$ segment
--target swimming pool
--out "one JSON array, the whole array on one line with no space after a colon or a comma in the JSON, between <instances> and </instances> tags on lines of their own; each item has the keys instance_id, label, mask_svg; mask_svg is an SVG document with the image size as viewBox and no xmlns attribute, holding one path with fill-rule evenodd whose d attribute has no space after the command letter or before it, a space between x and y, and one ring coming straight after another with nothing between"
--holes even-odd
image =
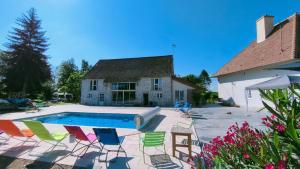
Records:
<instances>
[{"instance_id":1,"label":"swimming pool","mask_svg":"<svg viewBox=\"0 0 300 169\"><path fill-rule=\"evenodd\" d=\"M35 120L39 121L43 123L58 124L69 125L90 126L102 127L121 128L125 128L136 129L134 119L136 115L134 114L129 114L107 113L98 113L76 112L64 112L62 113L55 114L49 115L30 118L22 119L20 120Z\"/></svg>"}]
</instances>

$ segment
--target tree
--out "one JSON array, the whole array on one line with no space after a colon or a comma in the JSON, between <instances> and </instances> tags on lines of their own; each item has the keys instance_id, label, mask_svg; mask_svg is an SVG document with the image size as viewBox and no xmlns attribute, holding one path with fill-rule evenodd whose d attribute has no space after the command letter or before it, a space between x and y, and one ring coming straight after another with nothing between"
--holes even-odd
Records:
<instances>
[{"instance_id":1,"label":"tree","mask_svg":"<svg viewBox=\"0 0 300 169\"><path fill-rule=\"evenodd\" d=\"M88 61L87 61L83 59L81 65L81 71L86 73L87 72L91 70L92 66L90 65L89 65Z\"/></svg>"},{"instance_id":2,"label":"tree","mask_svg":"<svg viewBox=\"0 0 300 169\"><path fill-rule=\"evenodd\" d=\"M45 36L45 31L42 31L41 24L41 20L38 19L35 9L31 8L28 12L21 17L17 19L17 23L18 27L13 28L13 31L9 34L8 38L7 49L6 53L9 57L4 60L7 67L5 73L5 77L4 82L6 85L9 92L21 92L24 94L30 93L32 95L37 93L41 91L43 83L51 79L51 71L50 67L48 63L47 56L44 54L48 47L47 39Z\"/></svg>"},{"instance_id":3,"label":"tree","mask_svg":"<svg viewBox=\"0 0 300 169\"><path fill-rule=\"evenodd\" d=\"M201 74L199 76L199 82L204 85L204 86L209 87L210 83L211 85L211 80L209 76L209 75L206 70L202 70Z\"/></svg>"},{"instance_id":4,"label":"tree","mask_svg":"<svg viewBox=\"0 0 300 169\"><path fill-rule=\"evenodd\" d=\"M67 80L67 82L65 86L68 93L72 93L73 95L73 99L74 101L78 101L80 100L81 88L81 81L84 75L84 73L82 72L73 72L69 77Z\"/></svg>"},{"instance_id":5,"label":"tree","mask_svg":"<svg viewBox=\"0 0 300 169\"><path fill-rule=\"evenodd\" d=\"M188 74L190 75L187 75L181 78L192 83L196 85L199 83L199 78L196 76L192 74Z\"/></svg>"},{"instance_id":6,"label":"tree","mask_svg":"<svg viewBox=\"0 0 300 169\"><path fill-rule=\"evenodd\" d=\"M6 94L6 86L3 81L4 81L6 68L7 67L4 61L5 58L6 60L7 56L3 51L2 53L0 50L0 98L5 96Z\"/></svg>"},{"instance_id":7,"label":"tree","mask_svg":"<svg viewBox=\"0 0 300 169\"><path fill-rule=\"evenodd\" d=\"M66 85L67 81L71 74L78 71L78 69L74 62L74 61L73 57L72 59L67 60L62 63L59 68L58 78L58 82L57 86L60 90L60 88Z\"/></svg>"}]
</instances>

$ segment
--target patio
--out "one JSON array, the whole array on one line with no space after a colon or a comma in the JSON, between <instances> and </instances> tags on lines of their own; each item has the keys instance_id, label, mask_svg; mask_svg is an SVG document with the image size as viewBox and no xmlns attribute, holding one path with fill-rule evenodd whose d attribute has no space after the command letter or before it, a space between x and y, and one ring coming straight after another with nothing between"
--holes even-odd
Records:
<instances>
[{"instance_id":1,"label":"patio","mask_svg":"<svg viewBox=\"0 0 300 169\"><path fill-rule=\"evenodd\" d=\"M176 152L176 158L172 157L172 143L170 131L172 127L178 122L191 123L191 119L183 118L180 112L169 108L163 108L154 123L153 123L144 130L149 131L153 130L158 131L166 131L166 137L165 142L166 146L167 156L164 155L163 148L145 148L146 155L145 156L146 163L143 162L143 154L139 147L139 131L132 129L117 129L118 135L126 135L123 146L127 154L127 158L122 152L114 162L98 162L98 149L90 148L86 155L81 158L70 156L56 163L69 166L89 168L170 168L188 168L191 166L185 162L187 159L187 152L186 148L179 149L180 152ZM255 126L260 126L260 119L265 113L251 113L239 108L211 107L213 108L193 108L193 112L202 115L201 119L196 119L194 126L200 141L207 142L212 138L218 135L223 135L230 124L237 122L249 121L250 125ZM71 143L67 137L63 142L70 148L66 149L58 147L53 151L49 152L45 152L49 146L45 143L34 149L30 154L29 151L32 147L32 143L27 143L23 145L16 145L21 142L12 139L0 146L0 155L4 156L15 157L22 159L32 160L34 164L40 161L49 162L56 161L71 151L75 143ZM67 111L72 112L128 113L139 114L151 108L123 107L98 107L69 104L71 105L65 105L53 106L46 108L36 113L27 113L25 112L0 115L4 119L15 119L50 114ZM65 131L62 125L50 124L44 124L51 131ZM200 147L193 145L192 147L193 155L200 152ZM108 160L114 159L116 155L115 153L109 153ZM92 132L91 127L82 127L85 132ZM26 128L22 122L14 122L21 128ZM102 161L106 155L106 151L100 157ZM193 136L192 140L196 140L195 136ZM180 143L184 139L179 139ZM225 113L232 112L230 115Z\"/></svg>"}]
</instances>

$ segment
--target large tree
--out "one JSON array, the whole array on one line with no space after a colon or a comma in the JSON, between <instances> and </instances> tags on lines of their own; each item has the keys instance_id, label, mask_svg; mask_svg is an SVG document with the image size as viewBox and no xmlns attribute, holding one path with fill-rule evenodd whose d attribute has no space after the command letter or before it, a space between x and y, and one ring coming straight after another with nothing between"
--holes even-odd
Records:
<instances>
[{"instance_id":1,"label":"large tree","mask_svg":"<svg viewBox=\"0 0 300 169\"><path fill-rule=\"evenodd\" d=\"M9 92L21 92L25 94L34 94L41 91L43 83L51 79L51 70L48 62L45 53L48 47L47 39L45 36L45 31L42 30L41 25L41 21L38 17L34 8L31 8L28 12L21 17L17 19L17 27L13 28L8 37L7 50L8 58L4 59L7 69L5 72L5 83Z\"/></svg>"},{"instance_id":2,"label":"large tree","mask_svg":"<svg viewBox=\"0 0 300 169\"><path fill-rule=\"evenodd\" d=\"M62 62L63 63L59 66L58 79L58 83L57 85L59 89L65 86L67 82L67 81L71 74L78 71L78 69L75 63L73 58L67 60Z\"/></svg>"}]
</instances>

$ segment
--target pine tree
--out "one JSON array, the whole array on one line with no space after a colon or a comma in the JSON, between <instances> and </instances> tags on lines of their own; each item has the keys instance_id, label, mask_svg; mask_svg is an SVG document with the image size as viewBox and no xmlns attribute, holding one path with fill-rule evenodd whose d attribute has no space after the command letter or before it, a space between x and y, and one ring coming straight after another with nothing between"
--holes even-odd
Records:
<instances>
[{"instance_id":1,"label":"pine tree","mask_svg":"<svg viewBox=\"0 0 300 169\"><path fill-rule=\"evenodd\" d=\"M4 60L7 66L7 70L5 74L5 81L7 88L9 92L21 92L25 94L31 93L31 95L41 91L43 83L51 79L51 70L45 52L48 48L47 38L45 36L45 31L42 30L41 25L41 20L39 20L35 9L31 8L28 12L21 17L17 19L17 23L18 27L13 28L8 37L7 49L6 53L10 56Z\"/></svg>"}]
</instances>

